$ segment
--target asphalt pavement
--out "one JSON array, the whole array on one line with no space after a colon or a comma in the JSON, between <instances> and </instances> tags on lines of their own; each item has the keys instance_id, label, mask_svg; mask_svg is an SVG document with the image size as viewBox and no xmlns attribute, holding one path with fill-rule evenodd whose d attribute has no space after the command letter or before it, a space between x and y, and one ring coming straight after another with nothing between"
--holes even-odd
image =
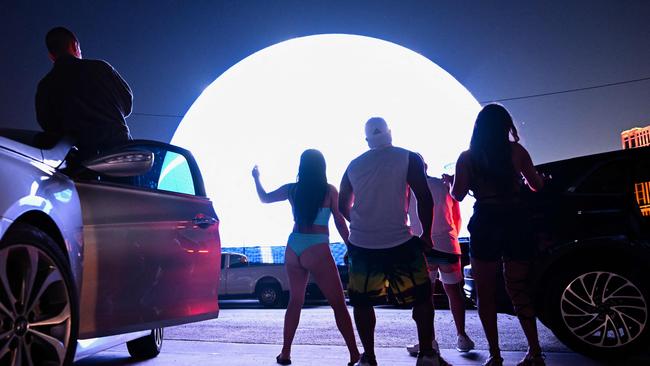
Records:
<instances>
[{"instance_id":1,"label":"asphalt pavement","mask_svg":"<svg viewBox=\"0 0 650 366\"><path fill-rule=\"evenodd\" d=\"M280 345L268 345L190 341L166 340L164 344L164 350L157 358L138 362L130 359L125 346L120 346L79 362L76 366L120 366L124 365L151 366L177 366L181 365L204 366L249 366L253 365L268 366L276 366L275 357L279 352ZM348 354L345 346L335 346L295 345L292 351L292 365L299 366L344 366L348 361ZM408 355L403 348L382 347L377 349L377 359L380 366L415 366L416 359ZM573 353L547 353L546 365L599 366L607 364L594 361ZM453 365L481 365L488 355L486 351L480 351L461 354L454 350L443 349L441 352L444 358ZM524 357L524 352L504 352L505 365L514 365ZM609 365L620 365L620 363L613 363Z\"/></svg>"},{"instance_id":2,"label":"asphalt pavement","mask_svg":"<svg viewBox=\"0 0 650 366\"><path fill-rule=\"evenodd\" d=\"M106 366L129 365L163 366L176 365L275 365L275 358L281 347L284 309L262 309L256 302L223 302L219 319L167 328L162 353L155 359L137 362L129 358L125 346L118 346L81 361L76 366ZM342 339L336 328L332 311L326 304L306 305L303 310L292 353L293 365L345 365L347 361L347 352ZM379 365L415 365L415 360L405 351L404 346L416 342L415 326L409 310L386 307L376 309L377 317L376 342ZM454 365L480 365L488 355L487 348L476 310L468 310L466 318L467 332L476 344L476 351L462 354L455 350L455 329L449 310L436 310L436 333L442 355ZM572 352L559 342L552 333L540 323L540 338L547 357L547 365L650 365L650 358L638 358L605 362L593 360ZM508 315L499 315L499 328L503 353L507 365L515 365L524 355L526 348L525 339L516 319Z\"/></svg>"},{"instance_id":3,"label":"asphalt pavement","mask_svg":"<svg viewBox=\"0 0 650 366\"><path fill-rule=\"evenodd\" d=\"M281 344L282 340L284 309L264 309L255 301L251 302L233 302L223 303L219 319L167 329L164 338L178 340L195 340L230 343ZM345 345L336 327L333 312L326 304L307 305L303 310L299 327L293 344L312 345ZM377 307L376 312L377 321L375 342L378 347L389 347L400 348L417 342L417 338L415 324L411 317L411 310L391 307ZM499 328L501 336L501 348L505 351L526 351L527 344L516 317L499 313ZM437 310L435 315L436 335L441 349L456 349L456 332L452 316L449 310ZM475 342L478 349L489 349L485 339L476 310L468 310L466 314L466 331ZM568 348L558 341L552 332L539 323L541 343L547 352L571 352Z\"/></svg>"}]
</instances>

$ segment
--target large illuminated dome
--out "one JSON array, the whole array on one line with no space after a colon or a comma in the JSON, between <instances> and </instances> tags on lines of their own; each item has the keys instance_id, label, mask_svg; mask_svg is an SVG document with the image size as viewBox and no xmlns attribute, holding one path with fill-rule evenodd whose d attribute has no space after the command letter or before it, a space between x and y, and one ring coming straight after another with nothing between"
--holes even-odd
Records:
<instances>
[{"instance_id":1,"label":"large illuminated dome","mask_svg":"<svg viewBox=\"0 0 650 366\"><path fill-rule=\"evenodd\" d=\"M195 156L203 173L208 194L213 200L221 221L220 231L223 246L261 245L284 245L293 225L289 203L263 204L258 200L250 172L255 164L259 165L263 185L269 192L283 184L295 181L300 153L308 148L316 148L322 151L328 163L328 180L337 187L348 162L367 149L364 137L364 123L369 117L380 116L386 119L392 131L394 145L422 153L429 166L429 175L439 176L447 164L455 162L460 152L468 147L472 125L480 106L468 91L447 72L428 59L404 47L378 39L354 35L328 34L293 39L272 46L255 53L233 66L208 86L188 111L175 134L172 143L190 149ZM341 240L332 222L330 229L332 243ZM464 202L465 223L469 220L468 202Z\"/></svg>"}]
</instances>

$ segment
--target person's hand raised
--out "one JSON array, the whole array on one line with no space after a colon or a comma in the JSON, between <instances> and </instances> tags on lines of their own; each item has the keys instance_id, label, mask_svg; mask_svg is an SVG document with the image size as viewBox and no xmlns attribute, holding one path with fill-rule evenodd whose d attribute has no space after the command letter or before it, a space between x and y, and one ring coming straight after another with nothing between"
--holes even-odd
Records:
<instances>
[{"instance_id":1,"label":"person's hand raised","mask_svg":"<svg viewBox=\"0 0 650 366\"><path fill-rule=\"evenodd\" d=\"M442 182L445 184L450 186L453 185L454 179L454 175L444 174L442 174Z\"/></svg>"}]
</instances>

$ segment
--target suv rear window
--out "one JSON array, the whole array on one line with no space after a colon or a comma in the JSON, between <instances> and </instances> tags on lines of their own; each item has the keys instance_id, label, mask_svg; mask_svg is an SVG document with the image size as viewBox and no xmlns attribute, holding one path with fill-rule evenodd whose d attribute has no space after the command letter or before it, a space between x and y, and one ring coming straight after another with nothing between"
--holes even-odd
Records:
<instances>
[{"instance_id":1,"label":"suv rear window","mask_svg":"<svg viewBox=\"0 0 650 366\"><path fill-rule=\"evenodd\" d=\"M629 185L628 160L615 160L604 164L599 167L588 176L580 185L576 191L577 193L598 194L623 194L630 189Z\"/></svg>"}]
</instances>

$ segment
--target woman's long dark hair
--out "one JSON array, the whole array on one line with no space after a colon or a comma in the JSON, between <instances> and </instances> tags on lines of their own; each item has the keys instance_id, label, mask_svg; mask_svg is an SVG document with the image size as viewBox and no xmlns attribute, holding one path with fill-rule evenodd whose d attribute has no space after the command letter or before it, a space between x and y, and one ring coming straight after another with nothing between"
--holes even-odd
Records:
<instances>
[{"instance_id":1,"label":"woman's long dark hair","mask_svg":"<svg viewBox=\"0 0 650 366\"><path fill-rule=\"evenodd\" d=\"M320 151L313 149L307 149L301 155L297 181L292 192L294 221L299 225L312 225L320 209L328 189L328 185L326 175L326 165L324 157Z\"/></svg>"},{"instance_id":2,"label":"woman's long dark hair","mask_svg":"<svg viewBox=\"0 0 650 366\"><path fill-rule=\"evenodd\" d=\"M516 175L512 160L512 154L511 141L518 142L519 138L511 115L501 104L488 104L478 114L471 137L470 148L473 169L479 179L491 183L500 192L507 192L513 190Z\"/></svg>"}]
</instances>

